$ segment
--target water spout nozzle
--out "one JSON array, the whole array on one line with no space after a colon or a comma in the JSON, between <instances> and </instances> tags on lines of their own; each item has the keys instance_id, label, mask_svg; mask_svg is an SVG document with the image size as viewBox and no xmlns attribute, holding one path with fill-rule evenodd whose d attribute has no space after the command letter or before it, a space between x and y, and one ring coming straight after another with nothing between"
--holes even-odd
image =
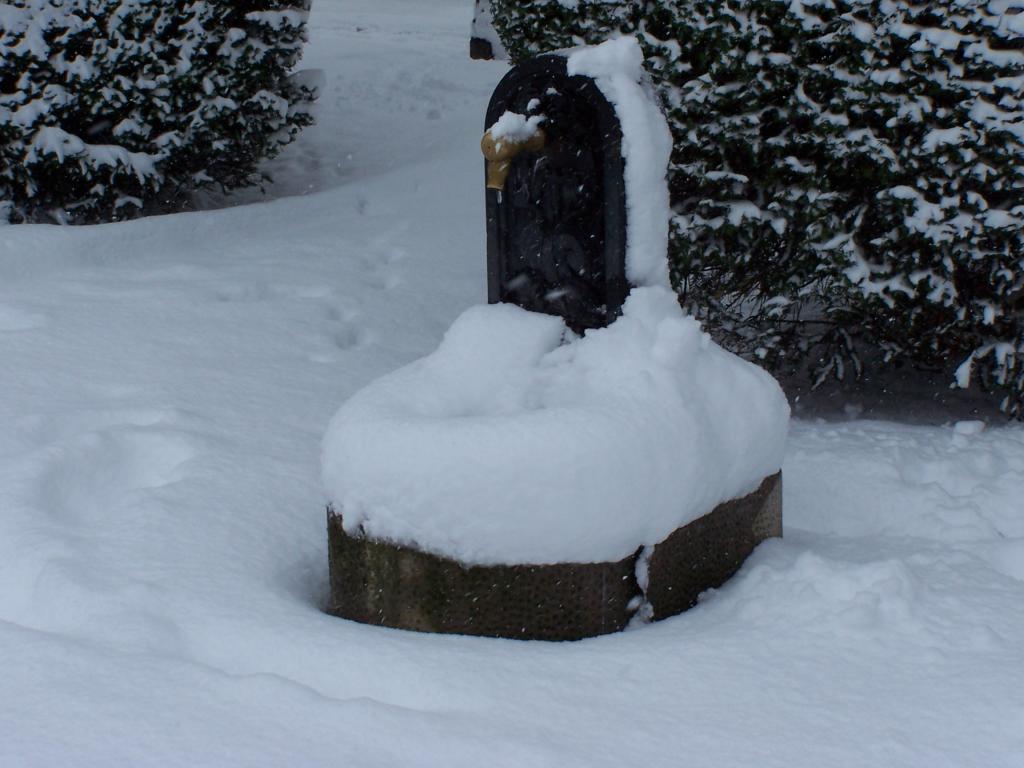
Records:
<instances>
[{"instance_id":1,"label":"water spout nozzle","mask_svg":"<svg viewBox=\"0 0 1024 768\"><path fill-rule=\"evenodd\" d=\"M487 163L487 189L504 190L507 178L513 159L522 152L538 152L545 147L546 137L543 131L537 130L532 136L524 141L513 141L506 137L495 139L489 130L485 133L481 142L481 148Z\"/></svg>"}]
</instances>

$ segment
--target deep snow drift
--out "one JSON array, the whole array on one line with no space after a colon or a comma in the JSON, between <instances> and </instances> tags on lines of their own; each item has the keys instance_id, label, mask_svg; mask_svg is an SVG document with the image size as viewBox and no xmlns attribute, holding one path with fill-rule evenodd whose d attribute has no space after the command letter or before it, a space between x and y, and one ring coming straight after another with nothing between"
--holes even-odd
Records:
<instances>
[{"instance_id":1,"label":"deep snow drift","mask_svg":"<svg viewBox=\"0 0 1024 768\"><path fill-rule=\"evenodd\" d=\"M671 766L1021 768L1024 758L1024 433L1020 426L910 426L885 422L795 420L783 464L785 539L761 546L737 577L685 615L616 635L566 645L423 635L357 625L322 614L327 578L324 502L319 470L320 439L339 403L367 383L434 350L456 316L485 297L482 132L485 105L505 65L467 60L470 3L463 0L316 0L306 65L328 73L320 124L272 164L277 199L218 211L89 228L6 227L0 236L0 766L381 766Z\"/></svg>"},{"instance_id":2,"label":"deep snow drift","mask_svg":"<svg viewBox=\"0 0 1024 768\"><path fill-rule=\"evenodd\" d=\"M683 316L674 293L664 288L634 289L615 323L574 339L560 318L502 305L473 307L457 319L435 353L369 385L338 411L325 438L324 477L329 497L342 513L345 529L475 563L617 562L713 509L718 503L748 494L781 466L790 410L780 387L766 372L719 348L692 318Z\"/></svg>"}]
</instances>

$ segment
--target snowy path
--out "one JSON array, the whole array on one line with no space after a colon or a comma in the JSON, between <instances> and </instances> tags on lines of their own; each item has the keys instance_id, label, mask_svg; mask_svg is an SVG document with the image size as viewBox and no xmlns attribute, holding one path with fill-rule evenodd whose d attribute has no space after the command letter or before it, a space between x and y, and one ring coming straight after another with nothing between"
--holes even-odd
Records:
<instances>
[{"instance_id":1,"label":"snowy path","mask_svg":"<svg viewBox=\"0 0 1024 768\"><path fill-rule=\"evenodd\" d=\"M340 3L317 0L308 65L325 68L330 79L319 126L275 163L277 200L202 213L93 228L16 227L0 235L0 766L328 766L923 766L1023 766L1024 750L1024 428L908 427L884 422L794 423L785 471L786 539L763 545L737 578L686 615L624 634L564 645L417 635L350 624L320 613L326 587L325 535L318 458L320 436L339 402L372 378L431 350L456 314L484 297L482 170L477 147L485 102L504 67L466 60L469 3L453 0Z\"/></svg>"}]
</instances>

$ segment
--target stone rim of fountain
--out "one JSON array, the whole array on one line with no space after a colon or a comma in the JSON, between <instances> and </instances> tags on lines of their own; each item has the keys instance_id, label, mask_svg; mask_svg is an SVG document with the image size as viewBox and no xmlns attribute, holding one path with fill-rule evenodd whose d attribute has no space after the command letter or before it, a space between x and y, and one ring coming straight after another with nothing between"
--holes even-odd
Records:
<instances>
[{"instance_id":1,"label":"stone rim of fountain","mask_svg":"<svg viewBox=\"0 0 1024 768\"><path fill-rule=\"evenodd\" d=\"M659 620L681 613L696 604L700 593L725 583L761 541L782 535L781 472L766 478L754 492L719 505L705 515L682 526L660 542L615 562L535 564L472 565L407 546L345 532L340 511L327 507L331 598L326 612L362 623L426 632L463 634L530 640L575 640L620 631L633 620Z\"/></svg>"}]
</instances>

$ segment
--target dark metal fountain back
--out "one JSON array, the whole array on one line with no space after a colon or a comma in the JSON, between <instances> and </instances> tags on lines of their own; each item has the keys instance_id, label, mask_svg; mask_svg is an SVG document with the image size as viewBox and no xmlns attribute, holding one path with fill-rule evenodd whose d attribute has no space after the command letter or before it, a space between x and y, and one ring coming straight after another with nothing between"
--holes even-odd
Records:
<instances>
[{"instance_id":1,"label":"dark metal fountain back","mask_svg":"<svg viewBox=\"0 0 1024 768\"><path fill-rule=\"evenodd\" d=\"M544 115L545 147L538 152L524 152L513 159L504 190L487 189L488 298L491 303L510 302L533 311L559 315L576 331L605 326L616 318L630 288L625 275L626 212L621 128L613 108L590 78L567 75L565 57L545 54L514 68L498 85L488 106L485 129L493 125L506 111L527 115Z\"/></svg>"}]
</instances>

